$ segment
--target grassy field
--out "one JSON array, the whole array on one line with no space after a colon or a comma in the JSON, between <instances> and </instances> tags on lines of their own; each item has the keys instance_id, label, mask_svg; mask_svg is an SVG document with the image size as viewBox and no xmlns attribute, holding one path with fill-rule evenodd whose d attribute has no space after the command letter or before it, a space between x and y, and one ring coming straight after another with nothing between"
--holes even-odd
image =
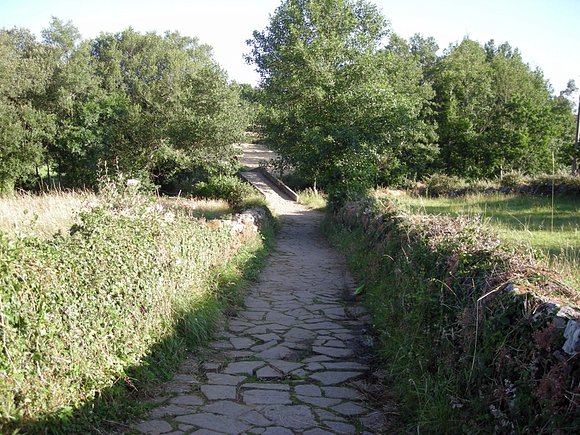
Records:
<instances>
[{"instance_id":1,"label":"grassy field","mask_svg":"<svg viewBox=\"0 0 580 435\"><path fill-rule=\"evenodd\" d=\"M455 198L440 197L436 198L401 196L396 200L412 213L440 214L481 216L491 227L497 230L501 238L508 242L523 245L536 251L540 256L544 256L554 266L573 279L576 285L580 284L580 200L572 197L555 197L552 209L552 198L542 197L495 194L489 195L480 194Z\"/></svg>"}]
</instances>

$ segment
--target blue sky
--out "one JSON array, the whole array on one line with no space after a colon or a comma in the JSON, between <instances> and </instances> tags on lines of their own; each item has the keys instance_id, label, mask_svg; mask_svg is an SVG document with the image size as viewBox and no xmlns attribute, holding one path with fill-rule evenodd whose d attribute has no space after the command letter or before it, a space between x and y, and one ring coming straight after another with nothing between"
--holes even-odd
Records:
<instances>
[{"instance_id":1,"label":"blue sky","mask_svg":"<svg viewBox=\"0 0 580 435\"><path fill-rule=\"evenodd\" d=\"M130 26L140 31L155 31L176 30L185 35L197 37L214 48L214 57L228 73L230 78L239 82L256 83L257 77L252 67L245 64L243 54L248 51L245 40L250 38L253 30L261 30L267 26L269 16L279 4L280 0L122 0L0 0L0 28L26 27L38 36L52 16L73 21L85 38L91 38L102 32L118 32ZM481 42L494 38L498 44L507 41L522 52L525 61L542 69L556 91L563 89L568 79L575 79L580 86L580 35L573 27L580 28L580 0L374 0L389 20L394 31L407 38L418 32L426 36L434 36L442 49L468 36Z\"/></svg>"}]
</instances>

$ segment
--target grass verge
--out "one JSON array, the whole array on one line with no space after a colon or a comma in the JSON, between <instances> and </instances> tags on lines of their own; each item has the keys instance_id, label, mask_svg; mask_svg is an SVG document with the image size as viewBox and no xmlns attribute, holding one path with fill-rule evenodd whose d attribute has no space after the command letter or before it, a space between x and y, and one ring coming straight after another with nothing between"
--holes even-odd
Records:
<instances>
[{"instance_id":1,"label":"grass verge","mask_svg":"<svg viewBox=\"0 0 580 435\"><path fill-rule=\"evenodd\" d=\"M311 188L307 188L298 192L299 198L298 202L312 209L318 210L322 210L326 209L327 205L327 196L323 193L317 190L317 192Z\"/></svg>"}]
</instances>

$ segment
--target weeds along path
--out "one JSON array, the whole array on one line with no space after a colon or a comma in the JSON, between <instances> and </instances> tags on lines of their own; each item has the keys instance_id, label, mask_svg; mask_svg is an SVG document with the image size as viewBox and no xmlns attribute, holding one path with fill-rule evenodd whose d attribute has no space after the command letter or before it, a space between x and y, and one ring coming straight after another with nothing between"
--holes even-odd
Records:
<instances>
[{"instance_id":1,"label":"weeds along path","mask_svg":"<svg viewBox=\"0 0 580 435\"><path fill-rule=\"evenodd\" d=\"M273 207L281 217L282 227L271 255L257 282L248 291L245 298L245 307L228 319L208 349L192 354L172 381L165 385L162 394L154 400L156 406L150 413L148 419L133 426L134 431L143 433L202 434L224 433L229 434L327 434L388 433L388 423L381 412L373 408L361 392L369 381L369 349L363 343L365 339L364 312L351 302L355 285L342 259L323 239L318 230L322 214L281 198L267 186L262 186Z\"/></svg>"}]
</instances>

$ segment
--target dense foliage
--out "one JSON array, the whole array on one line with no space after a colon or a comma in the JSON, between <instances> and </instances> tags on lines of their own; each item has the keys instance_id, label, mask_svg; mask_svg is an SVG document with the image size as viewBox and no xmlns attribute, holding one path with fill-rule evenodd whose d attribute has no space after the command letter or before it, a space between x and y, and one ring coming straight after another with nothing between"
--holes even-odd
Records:
<instances>
[{"instance_id":1,"label":"dense foliage","mask_svg":"<svg viewBox=\"0 0 580 435\"><path fill-rule=\"evenodd\" d=\"M98 198L100 204L83 213L81 223L71 229L71 235L57 235L49 241L30 236L17 238L0 232L0 293L3 351L0 355L0 431L7 433L16 428L33 431L49 428L50 433L88 432L87 428L65 428L67 422L84 409L88 419L98 419L95 401L100 397L109 402L115 395L136 388L133 384L145 376L162 376L166 364L184 353L187 347L209 337L221 306L220 271L251 244L260 249L262 240L250 226L234 232L231 224L189 218L185 211L165 209L147 197L136 194L134 185L126 188L107 188L107 196ZM228 286L240 280L230 274L224 275ZM102 411L114 414L117 410L109 403ZM106 393L117 388L117 393Z\"/></svg>"},{"instance_id":2,"label":"dense foliage","mask_svg":"<svg viewBox=\"0 0 580 435\"><path fill-rule=\"evenodd\" d=\"M574 401L579 393L580 359L563 353L564 329L574 314L554 304L578 304L578 293L563 284L557 275L531 260L529 253L516 251L501 243L476 220L463 217L452 219L447 217L409 215L392 203L379 204L361 201L337 209L327 234L348 253L350 265L361 280L366 301L373 316L373 323L378 335L378 349L392 378L394 390L404 406L403 415L409 430L433 433L574 433L580 429L580 409Z\"/></svg>"},{"instance_id":3,"label":"dense foliage","mask_svg":"<svg viewBox=\"0 0 580 435\"><path fill-rule=\"evenodd\" d=\"M292 166L301 174L327 185L332 194L336 189L347 192L372 184L400 182L402 178L422 178L436 171L472 178L501 176L504 171L518 169L534 174L551 169L553 165L570 165L572 160L574 119L569 98L575 90L573 81L559 97L553 97L551 87L539 70L532 70L523 60L517 49L512 49L507 43L497 46L492 40L484 46L468 38L450 47L440 56L436 40L416 35L407 42L391 32L385 19L373 4L365 0L285 0L274 13L267 28L253 34L247 59L255 64L260 76L260 122L269 142L282 156L282 163Z\"/></svg>"},{"instance_id":4,"label":"dense foliage","mask_svg":"<svg viewBox=\"0 0 580 435\"><path fill-rule=\"evenodd\" d=\"M26 29L0 30L0 156L2 160L0 171L0 191L10 191L16 182L22 184L28 180L41 181L41 175L50 177L57 175L61 183L70 186L93 186L98 176L98 167L105 162L128 173L162 185L169 184L178 173L186 171L199 173L199 178L233 164L233 151L229 145L240 140L247 124L247 116L237 86L228 82L226 75L212 58L210 47L199 44L196 39L169 32L162 35L152 33L142 34L131 29L115 34L102 34L94 40L82 40L73 24L54 19L42 34L42 41L38 41Z\"/></svg>"},{"instance_id":5,"label":"dense foliage","mask_svg":"<svg viewBox=\"0 0 580 435\"><path fill-rule=\"evenodd\" d=\"M378 182L379 176L386 177L400 165L406 166L402 171L409 171L415 154L428 155L433 151L429 146L432 130L417 120L432 94L430 88L421 83L422 74L420 66L411 55L407 43L394 36L387 47L380 44L390 33L386 21L374 6L364 1L339 0L335 1L290 0L282 3L273 15L269 27L262 32L254 32L249 59L255 63L260 74L265 115L262 120L269 142L287 161L312 178L348 192ZM424 143L426 147L416 148L418 143Z\"/></svg>"}]
</instances>

